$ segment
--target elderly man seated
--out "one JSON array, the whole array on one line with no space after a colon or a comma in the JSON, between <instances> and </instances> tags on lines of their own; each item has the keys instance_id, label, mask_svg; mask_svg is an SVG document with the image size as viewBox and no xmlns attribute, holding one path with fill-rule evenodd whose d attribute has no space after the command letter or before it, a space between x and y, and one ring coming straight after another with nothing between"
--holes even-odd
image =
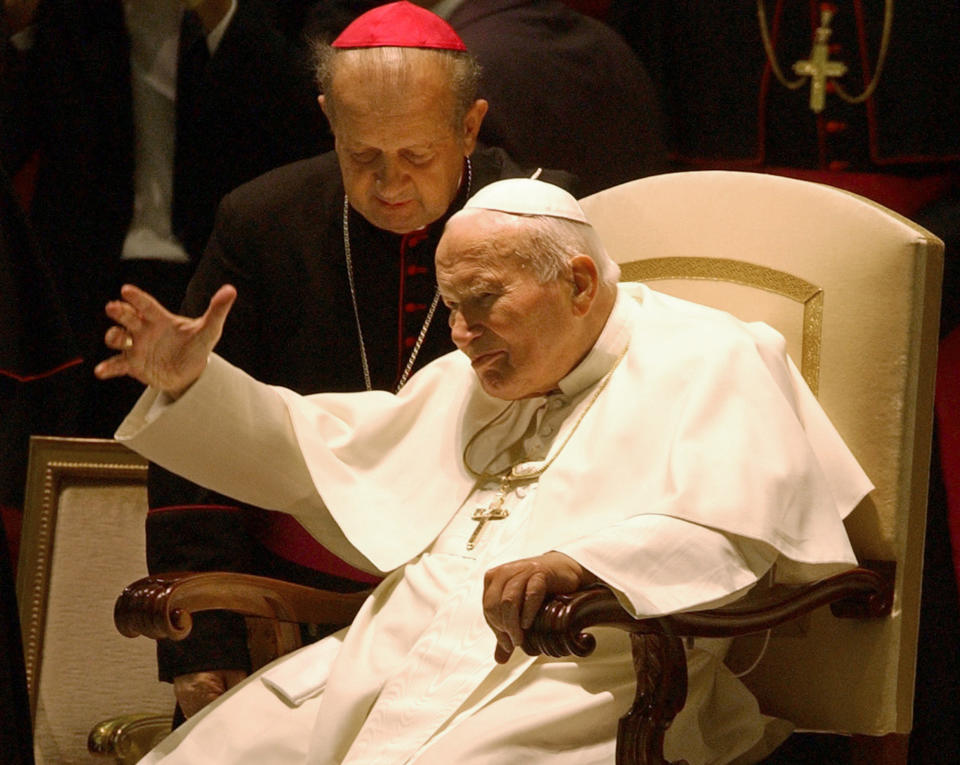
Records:
<instances>
[{"instance_id":1,"label":"elderly man seated","mask_svg":"<svg viewBox=\"0 0 960 765\"><path fill-rule=\"evenodd\" d=\"M150 386L116 436L152 460L243 501L291 513L338 554L359 568L386 574L350 628L275 662L196 715L149 756L146 762L289 763L607 763L613 759L617 719L631 703L635 685L629 642L620 632L599 629L597 650L588 659L533 657L516 650L545 596L602 581L638 617L718 605L740 597L775 566L780 577L809 580L848 567L855 561L841 521L871 485L785 357L783 338L764 325L747 325L723 313L658 294L639 284L617 285L618 273L575 200L559 188L531 179L499 181L478 192L449 222L436 253L436 271L457 352L441 357L416 374L399 393L369 392L304 396L256 382L212 353L236 292L223 286L198 320L175 316L132 285L106 311L117 325L107 332L107 345L120 352L97 367L101 377L129 374ZM786 728L760 714L754 699L722 664L722 645L704 639L689 649L690 692L687 705L667 733L666 754L696 763L756 761Z\"/></svg>"}]
</instances>

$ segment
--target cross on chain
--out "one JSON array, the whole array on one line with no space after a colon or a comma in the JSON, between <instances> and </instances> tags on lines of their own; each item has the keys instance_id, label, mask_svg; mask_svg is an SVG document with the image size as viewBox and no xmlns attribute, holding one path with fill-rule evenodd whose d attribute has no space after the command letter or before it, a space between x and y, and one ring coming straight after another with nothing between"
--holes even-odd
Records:
<instances>
[{"instance_id":1,"label":"cross on chain","mask_svg":"<svg viewBox=\"0 0 960 765\"><path fill-rule=\"evenodd\" d=\"M509 511L503 506L509 481L504 480L501 484L498 494L492 503L487 508L479 507L474 510L471 519L479 523L468 540L466 546L466 550L473 550L478 539L487 522L489 521L506 519L509 515Z\"/></svg>"},{"instance_id":2,"label":"cross on chain","mask_svg":"<svg viewBox=\"0 0 960 765\"><path fill-rule=\"evenodd\" d=\"M799 75L810 77L811 85L809 106L812 111L818 114L823 111L825 105L826 83L828 78L840 77L846 73L847 67L842 62L830 60L828 41L832 31L829 26L832 14L826 10L821 13L821 26L816 30L813 47L809 59L797 61L793 66L794 72Z\"/></svg>"}]
</instances>

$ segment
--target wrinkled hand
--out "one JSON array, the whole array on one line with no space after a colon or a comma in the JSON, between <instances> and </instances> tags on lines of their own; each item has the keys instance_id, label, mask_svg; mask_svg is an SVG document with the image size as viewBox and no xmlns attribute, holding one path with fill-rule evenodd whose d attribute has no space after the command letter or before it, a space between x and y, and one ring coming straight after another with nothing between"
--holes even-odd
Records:
<instances>
[{"instance_id":1,"label":"wrinkled hand","mask_svg":"<svg viewBox=\"0 0 960 765\"><path fill-rule=\"evenodd\" d=\"M505 663L510 657L515 647L522 646L524 633L532 625L536 614L548 595L573 592L597 581L596 577L567 555L554 551L539 556L515 561L487 570L484 580L483 606L485 619L495 634L497 641L494 657L497 663Z\"/></svg>"},{"instance_id":2,"label":"wrinkled hand","mask_svg":"<svg viewBox=\"0 0 960 765\"><path fill-rule=\"evenodd\" d=\"M182 675L175 677L173 682L175 697L182 711L187 719L244 679L247 673L242 670L213 670Z\"/></svg>"},{"instance_id":3,"label":"wrinkled hand","mask_svg":"<svg viewBox=\"0 0 960 765\"><path fill-rule=\"evenodd\" d=\"M106 305L106 314L118 324L106 331L105 340L107 347L121 352L96 365L94 372L99 379L106 379L127 375L167 393L176 399L200 376L206 366L208 356L220 338L226 317L236 297L236 289L230 285L224 285L213 296L205 313L198 318L193 319L171 313L149 294L131 285L121 287L122 300L112 301Z\"/></svg>"}]
</instances>

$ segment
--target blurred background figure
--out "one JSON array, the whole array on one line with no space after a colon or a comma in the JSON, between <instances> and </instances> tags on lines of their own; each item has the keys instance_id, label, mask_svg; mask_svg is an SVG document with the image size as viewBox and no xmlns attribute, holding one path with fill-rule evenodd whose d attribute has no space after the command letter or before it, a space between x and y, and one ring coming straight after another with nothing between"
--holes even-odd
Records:
<instances>
[{"instance_id":1,"label":"blurred background figure","mask_svg":"<svg viewBox=\"0 0 960 765\"><path fill-rule=\"evenodd\" d=\"M960 282L955 252L960 242L960 130L960 50L955 43L960 26L960 2L894 3L890 0L838 0L832 4L806 0L650 0L604 0L602 15L630 41L652 75L665 115L671 155L677 169L720 168L772 172L826 183L859 193L920 222L947 242L947 269L944 294L943 332L960 323ZM811 78L794 72L794 63L810 60L818 28L824 28L829 62L842 65L846 73L826 80L822 111L811 110Z\"/></svg>"},{"instance_id":2,"label":"blurred background figure","mask_svg":"<svg viewBox=\"0 0 960 765\"><path fill-rule=\"evenodd\" d=\"M0 148L7 169L14 174L32 160L36 171L28 212L83 358L81 395L76 399L78 418L72 433L108 437L134 399L135 387L95 384L90 370L97 359L103 330L102 307L123 280L148 285L172 305L176 305L210 233L217 202L226 191L275 166L331 147L332 141L319 112L301 33L309 24L310 3L257 0L4 0L5 25L0 116Z\"/></svg>"},{"instance_id":3,"label":"blurred background figure","mask_svg":"<svg viewBox=\"0 0 960 765\"><path fill-rule=\"evenodd\" d=\"M47 264L32 234L9 176L0 164L0 328L0 484L0 509L11 547L11 561L15 563L23 498L29 436L34 433L70 432L74 427L76 413L70 402L79 387L80 356Z\"/></svg>"},{"instance_id":4,"label":"blurred background figure","mask_svg":"<svg viewBox=\"0 0 960 765\"><path fill-rule=\"evenodd\" d=\"M0 328L0 511L0 721L0 753L5 764L26 765L34 761L20 628L14 587L29 438L31 433L69 428L71 413L65 403L76 386L79 357L47 269L31 233L9 176L0 164Z\"/></svg>"},{"instance_id":5,"label":"blurred background figure","mask_svg":"<svg viewBox=\"0 0 960 765\"><path fill-rule=\"evenodd\" d=\"M606 25L573 10L558 0L428 0L420 3L447 17L483 67L481 94L491 105L480 139L503 148L521 163L538 156L538 162L573 172L578 178L582 196L630 180L667 170L660 109L647 71L622 38Z\"/></svg>"},{"instance_id":6,"label":"blurred background figure","mask_svg":"<svg viewBox=\"0 0 960 765\"><path fill-rule=\"evenodd\" d=\"M0 749L8 765L27 765L33 763L33 748L19 623L12 570L7 555L6 535L0 523L0 717L4 721L0 729Z\"/></svg>"}]
</instances>

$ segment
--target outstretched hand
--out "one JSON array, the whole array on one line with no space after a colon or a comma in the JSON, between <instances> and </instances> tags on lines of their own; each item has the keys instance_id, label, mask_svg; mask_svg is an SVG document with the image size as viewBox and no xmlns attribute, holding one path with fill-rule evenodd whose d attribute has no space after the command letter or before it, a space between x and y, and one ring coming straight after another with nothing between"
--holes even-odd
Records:
<instances>
[{"instance_id":1,"label":"outstretched hand","mask_svg":"<svg viewBox=\"0 0 960 765\"><path fill-rule=\"evenodd\" d=\"M132 285L124 285L121 289L121 299L107 304L106 313L117 324L106 331L105 342L108 347L120 352L95 366L94 373L99 379L106 379L127 375L163 391L176 398L192 385L205 369L208 356L221 336L224 323L237 294L233 285L223 285L212 297L205 314L193 319L171 313L149 294Z\"/></svg>"},{"instance_id":2,"label":"outstretched hand","mask_svg":"<svg viewBox=\"0 0 960 765\"><path fill-rule=\"evenodd\" d=\"M582 567L578 562L563 553L552 551L539 556L510 562L486 571L484 581L483 604L485 618L498 640L494 655L497 663L506 663L516 647L523 645L524 631L530 628L538 611L548 595L574 592L597 581L596 576Z\"/></svg>"}]
</instances>

